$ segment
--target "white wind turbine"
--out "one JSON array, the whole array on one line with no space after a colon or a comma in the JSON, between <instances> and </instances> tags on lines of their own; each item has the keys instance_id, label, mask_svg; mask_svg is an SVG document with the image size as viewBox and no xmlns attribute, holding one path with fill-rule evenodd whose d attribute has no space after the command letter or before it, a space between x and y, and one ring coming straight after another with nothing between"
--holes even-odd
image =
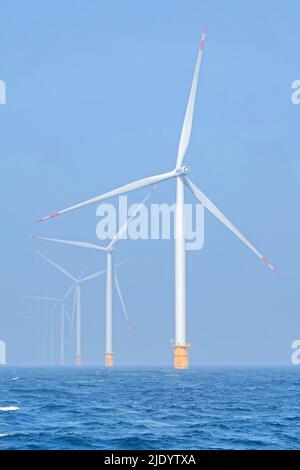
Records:
<instances>
[{"instance_id":1,"label":"white wind turbine","mask_svg":"<svg viewBox=\"0 0 300 470\"><path fill-rule=\"evenodd\" d=\"M48 362L48 360L50 365L54 365L54 345L53 347L54 339L54 325L53 316L55 308L55 306L54 305L51 309L47 309L43 308L42 310L38 311L35 310L31 313L38 314L42 314L44 318L45 323L44 327L43 344L45 348L44 352L45 356L45 361ZM50 327L48 328L46 323L48 318L50 318ZM27 298L26 296L22 296L23 299ZM49 335L48 339L47 340L48 333ZM48 346L47 348L47 344L48 342ZM49 351L49 355L48 357L48 353Z\"/></svg>"},{"instance_id":2,"label":"white wind turbine","mask_svg":"<svg viewBox=\"0 0 300 470\"><path fill-rule=\"evenodd\" d=\"M75 284L72 284L63 296L55 298L56 297L38 296L24 296L23 298L29 299L46 302L54 303L53 307L51 311L51 316L50 335L52 339L50 342L52 345L52 349L53 349L53 327L54 329L53 320L53 312L56 306L60 304L60 365L64 366L65 362L65 317L67 317L71 327L71 320L66 311L65 306L65 301L75 288ZM52 352L53 357L53 350Z\"/></svg>"},{"instance_id":3,"label":"white wind turbine","mask_svg":"<svg viewBox=\"0 0 300 470\"><path fill-rule=\"evenodd\" d=\"M125 317L131 330L131 325L128 316L123 296L120 287L116 271L113 266L113 252L118 241L123 237L127 230L130 223L136 216L149 198L154 190L153 187L148 193L144 199L122 225L119 230L106 247L91 243L79 241L60 239L38 236L29 236L30 239L34 239L48 241L71 246L75 246L99 251L106 253L107 258L106 281L106 344L104 362L106 367L114 367L113 337L113 333L112 329L113 321L113 278L123 311Z\"/></svg>"},{"instance_id":4,"label":"white wind turbine","mask_svg":"<svg viewBox=\"0 0 300 470\"><path fill-rule=\"evenodd\" d=\"M187 186L198 201L230 230L271 269L275 272L275 268L271 264L224 215L211 201L187 176L190 172L190 168L183 165L184 158L187 150L190 138L197 86L206 35L206 30L202 36L192 84L178 148L177 158L175 167L172 171L134 181L118 188L51 214L38 220L40 222L83 207L151 185L174 178L176 179L176 192L175 239L175 333L174 356L174 368L189 368L188 350L188 346L186 335L186 267L185 240L184 186Z\"/></svg>"},{"instance_id":5,"label":"white wind turbine","mask_svg":"<svg viewBox=\"0 0 300 470\"><path fill-rule=\"evenodd\" d=\"M75 290L74 297L74 305L76 305L76 325L75 329L76 333L76 352L75 363L78 367L82 365L81 340L81 285L86 282L93 280L103 275L106 271L105 269L101 271L96 272L85 277L79 277L77 278L71 274L64 268L43 254L37 251L37 254L48 262L58 270L68 277L73 281L74 285L72 286Z\"/></svg>"}]
</instances>

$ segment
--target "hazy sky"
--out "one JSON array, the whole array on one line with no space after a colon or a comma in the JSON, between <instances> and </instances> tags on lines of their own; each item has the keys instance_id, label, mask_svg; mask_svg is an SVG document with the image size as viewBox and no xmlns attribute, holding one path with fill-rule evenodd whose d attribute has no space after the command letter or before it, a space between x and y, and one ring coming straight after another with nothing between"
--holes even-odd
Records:
<instances>
[{"instance_id":1,"label":"hazy sky","mask_svg":"<svg viewBox=\"0 0 300 470\"><path fill-rule=\"evenodd\" d=\"M192 136L185 163L191 166L193 179L202 189L282 273L277 277L225 228L209 214L205 213L205 245L202 251L187 253L188 299L188 338L191 343L191 364L241 364L290 363L292 340L300 338L299 171L299 137L300 107L291 103L291 83L300 77L299 54L300 50L299 1L290 2L170 0L162 1L122 0L0 1L0 77L7 85L7 105L0 105L1 251L0 277L1 281L0 337L7 342L7 360L15 364L37 364L44 360L43 338L45 323L39 306L20 299L22 295L57 295L69 282L32 252L35 246L77 275L85 268L87 273L105 267L105 257L100 253L28 241L25 236L30 233L96 242L96 205L40 225L33 224L36 218L135 179L169 170L174 166L180 133L202 30L208 24L208 36L203 60ZM129 263L119 268L119 277L134 330L130 336L117 299L114 305L114 348L117 363L124 365L170 364L172 359L171 340L174 336L174 241L120 241L116 261L126 259ZM86 363L103 364L104 338L104 278L83 287L83 356ZM152 202L175 202L175 182L170 181L159 186ZM130 194L130 202L139 202L145 197L146 189ZM68 360L73 360L69 346Z\"/></svg>"}]
</instances>

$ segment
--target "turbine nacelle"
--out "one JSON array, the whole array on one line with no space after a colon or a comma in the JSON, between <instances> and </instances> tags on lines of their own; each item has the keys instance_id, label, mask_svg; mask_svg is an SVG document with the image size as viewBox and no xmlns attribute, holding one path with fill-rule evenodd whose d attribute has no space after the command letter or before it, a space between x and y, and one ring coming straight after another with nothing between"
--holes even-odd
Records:
<instances>
[{"instance_id":1,"label":"turbine nacelle","mask_svg":"<svg viewBox=\"0 0 300 470\"><path fill-rule=\"evenodd\" d=\"M188 166L181 166L183 167L175 168L174 173L175 171L175 175L176 177L178 176L182 176L187 175L191 172L191 168Z\"/></svg>"},{"instance_id":2,"label":"turbine nacelle","mask_svg":"<svg viewBox=\"0 0 300 470\"><path fill-rule=\"evenodd\" d=\"M188 166L184 166L183 169L184 174L186 175L190 173L191 172L191 168Z\"/></svg>"},{"instance_id":3,"label":"turbine nacelle","mask_svg":"<svg viewBox=\"0 0 300 470\"><path fill-rule=\"evenodd\" d=\"M109 247L109 246L105 248L105 252L107 253L111 253L117 250L116 249L116 248L112 246L113 247Z\"/></svg>"}]
</instances>

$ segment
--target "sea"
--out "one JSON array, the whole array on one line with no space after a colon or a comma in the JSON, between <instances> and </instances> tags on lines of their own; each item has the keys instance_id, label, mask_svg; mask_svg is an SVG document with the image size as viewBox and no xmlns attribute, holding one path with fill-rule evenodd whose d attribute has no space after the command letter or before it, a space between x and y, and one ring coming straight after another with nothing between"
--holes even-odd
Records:
<instances>
[{"instance_id":1,"label":"sea","mask_svg":"<svg viewBox=\"0 0 300 470\"><path fill-rule=\"evenodd\" d=\"M227 368L209 367L178 371L166 368L120 368L108 369L92 367L75 368L69 367L28 368L2 367L0 371L0 449L81 449L132 450L145 449L149 450L244 449L300 449L300 367L276 368L255 367Z\"/></svg>"}]
</instances>

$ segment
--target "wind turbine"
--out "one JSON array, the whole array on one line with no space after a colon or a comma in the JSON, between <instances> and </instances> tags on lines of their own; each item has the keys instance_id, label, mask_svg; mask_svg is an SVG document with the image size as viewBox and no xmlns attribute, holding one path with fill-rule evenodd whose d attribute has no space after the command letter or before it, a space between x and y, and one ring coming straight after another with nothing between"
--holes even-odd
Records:
<instances>
[{"instance_id":1,"label":"wind turbine","mask_svg":"<svg viewBox=\"0 0 300 470\"><path fill-rule=\"evenodd\" d=\"M105 253L107 258L106 281L106 346L105 350L104 363L106 367L113 367L114 363L113 340L112 323L113 325L113 277L118 296L126 319L129 324L129 328L131 329L131 324L129 320L124 300L120 287L116 271L113 266L113 254L117 243L122 237L125 234L130 223L133 220L149 198L153 192L155 188L152 188L143 200L123 224L107 246L105 247L95 244L86 242L60 239L38 236L29 236L30 239L34 239L48 241L61 244L95 250Z\"/></svg>"},{"instance_id":2,"label":"wind turbine","mask_svg":"<svg viewBox=\"0 0 300 470\"><path fill-rule=\"evenodd\" d=\"M174 368L185 369L189 367L188 345L186 335L186 260L185 245L186 241L185 234L184 191L185 185L189 189L198 201L230 230L251 250L273 271L276 271L274 267L223 214L201 190L191 180L187 175L190 173L191 169L183 164L190 139L197 86L202 58L206 36L206 29L202 36L187 107L182 129L178 150L175 168L171 171L137 180L108 192L102 194L93 198L58 211L51 214L38 220L40 222L92 204L164 181L175 178L176 180L176 200L175 223L174 231L175 235L175 330L174 357Z\"/></svg>"},{"instance_id":3,"label":"wind turbine","mask_svg":"<svg viewBox=\"0 0 300 470\"><path fill-rule=\"evenodd\" d=\"M72 284L63 296L55 298L56 297L38 296L25 296L24 298L36 300L41 301L54 303L53 309L51 311L51 317L50 334L53 338L53 317L52 313L56 306L60 304L60 365L64 366L65 362L65 317L66 315L71 325L71 321L69 317L65 308L65 301L75 288L75 284ZM50 343L53 343L52 339ZM53 350L52 353L53 356Z\"/></svg>"},{"instance_id":4,"label":"wind turbine","mask_svg":"<svg viewBox=\"0 0 300 470\"><path fill-rule=\"evenodd\" d=\"M82 365L81 342L81 285L86 282L93 280L99 277L104 274L106 270L99 271L89 275L85 277L79 277L77 278L71 274L64 268L43 254L37 251L36 253L54 267L72 280L74 284L73 287L75 289L74 298L74 305L76 305L76 348L75 365L80 366Z\"/></svg>"},{"instance_id":5,"label":"wind turbine","mask_svg":"<svg viewBox=\"0 0 300 470\"><path fill-rule=\"evenodd\" d=\"M54 355L53 338L54 340L53 333L54 326L53 323L53 314L55 309L55 305L50 309L48 309L44 308L39 311L33 311L32 313L38 314L42 314L44 319L43 335L43 339L44 353L45 361L52 365L54 364ZM50 326L48 329L47 324L47 319L50 318ZM23 299L27 298L27 296L22 296ZM47 348L47 344L48 342L48 346ZM49 338L48 336L49 333ZM48 355L49 352L49 357Z\"/></svg>"}]
</instances>

